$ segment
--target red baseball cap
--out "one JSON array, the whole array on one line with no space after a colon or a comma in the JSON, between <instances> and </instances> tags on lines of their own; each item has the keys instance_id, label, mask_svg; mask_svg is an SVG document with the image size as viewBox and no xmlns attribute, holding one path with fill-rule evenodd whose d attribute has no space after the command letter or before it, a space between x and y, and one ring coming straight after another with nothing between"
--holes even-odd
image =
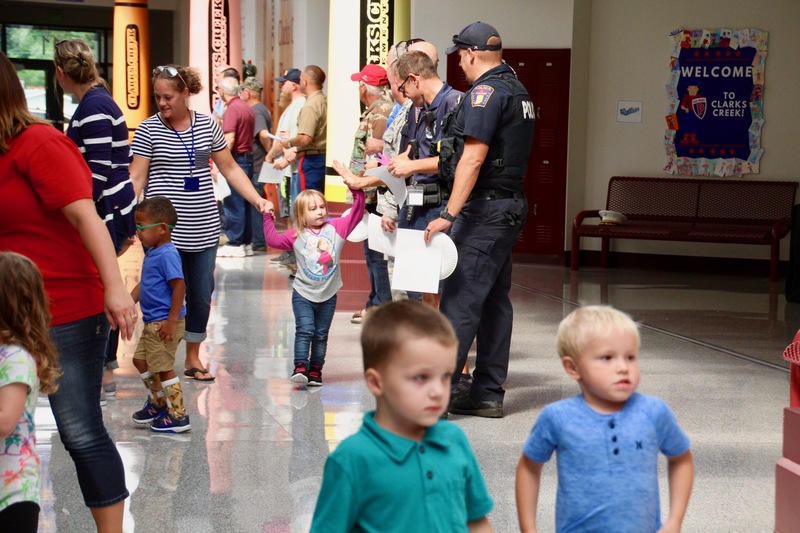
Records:
<instances>
[{"instance_id":1,"label":"red baseball cap","mask_svg":"<svg viewBox=\"0 0 800 533\"><path fill-rule=\"evenodd\" d=\"M388 77L386 71L382 66L375 64L368 64L359 72L351 75L351 81L361 81L368 85L375 86L383 86L389 84Z\"/></svg>"}]
</instances>

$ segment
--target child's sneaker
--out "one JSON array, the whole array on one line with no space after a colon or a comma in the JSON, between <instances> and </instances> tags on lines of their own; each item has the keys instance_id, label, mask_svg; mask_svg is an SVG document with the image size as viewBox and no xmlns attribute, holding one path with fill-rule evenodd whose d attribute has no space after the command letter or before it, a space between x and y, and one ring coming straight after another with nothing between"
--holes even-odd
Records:
<instances>
[{"instance_id":1,"label":"child's sneaker","mask_svg":"<svg viewBox=\"0 0 800 533\"><path fill-rule=\"evenodd\" d=\"M290 379L292 382L300 384L307 384L309 380L307 374L308 371L306 365L303 363L297 363Z\"/></svg>"},{"instance_id":2,"label":"child's sneaker","mask_svg":"<svg viewBox=\"0 0 800 533\"><path fill-rule=\"evenodd\" d=\"M160 408L155 404L151 402L149 398L144 405L143 409L136 412L132 415L132 418L135 423L144 425L152 423L156 418L167 412L166 406L162 408Z\"/></svg>"},{"instance_id":3,"label":"child's sneaker","mask_svg":"<svg viewBox=\"0 0 800 533\"><path fill-rule=\"evenodd\" d=\"M309 370L307 374L308 382L308 386L322 386L322 366L318 365L311 365Z\"/></svg>"},{"instance_id":4,"label":"child's sneaker","mask_svg":"<svg viewBox=\"0 0 800 533\"><path fill-rule=\"evenodd\" d=\"M167 411L162 415L156 418L152 423L150 427L152 431L160 432L179 433L185 432L191 430L189 414L179 418L176 418Z\"/></svg>"}]
</instances>

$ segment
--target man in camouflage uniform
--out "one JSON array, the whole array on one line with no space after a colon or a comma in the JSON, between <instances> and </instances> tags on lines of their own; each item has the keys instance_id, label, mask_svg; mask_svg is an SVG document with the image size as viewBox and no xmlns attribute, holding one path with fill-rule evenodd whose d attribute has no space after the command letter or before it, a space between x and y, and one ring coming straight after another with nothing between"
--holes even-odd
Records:
<instances>
[{"instance_id":1,"label":"man in camouflage uniform","mask_svg":"<svg viewBox=\"0 0 800 533\"><path fill-rule=\"evenodd\" d=\"M383 148L382 138L386 129L387 119L393 108L393 103L390 99L388 89L389 80L385 69L377 64L368 64L359 72L352 75L350 80L359 82L359 98L365 109L361 116L354 140L354 145L349 168L354 175L363 175L368 156L381 152ZM387 261L383 254L369 249L368 241L364 241L364 250L370 281L371 291L364 310L355 313L351 319L352 323L360 323L367 308L388 302L392 300ZM377 195L375 187L364 189L367 197L367 211L375 213L377 205ZM369 140L370 148L366 147Z\"/></svg>"}]
</instances>

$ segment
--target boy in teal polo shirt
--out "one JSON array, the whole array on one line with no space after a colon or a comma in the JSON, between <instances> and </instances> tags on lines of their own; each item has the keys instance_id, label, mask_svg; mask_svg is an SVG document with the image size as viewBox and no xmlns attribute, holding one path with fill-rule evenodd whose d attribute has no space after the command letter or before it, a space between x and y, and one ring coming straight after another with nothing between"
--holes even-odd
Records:
<instances>
[{"instance_id":1,"label":"boy in teal polo shirt","mask_svg":"<svg viewBox=\"0 0 800 533\"><path fill-rule=\"evenodd\" d=\"M447 409L450 393L450 382L456 363L457 340L451 325L441 313L420 301L404 300L375 307L365 319L361 337L366 383L376 398L376 410L365 414L362 428L354 435L344 440L328 458L311 528L311 533L357 531L389 533L416 531L449 533L463 531L493 531L487 516L493 506L482 475L465 435L459 427L439 418Z\"/></svg>"}]
</instances>

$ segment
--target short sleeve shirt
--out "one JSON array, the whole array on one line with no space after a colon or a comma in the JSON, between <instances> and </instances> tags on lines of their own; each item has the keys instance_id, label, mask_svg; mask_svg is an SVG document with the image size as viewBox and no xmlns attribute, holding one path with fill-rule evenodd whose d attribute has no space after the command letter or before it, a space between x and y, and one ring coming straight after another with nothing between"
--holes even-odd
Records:
<instances>
[{"instance_id":1,"label":"short sleeve shirt","mask_svg":"<svg viewBox=\"0 0 800 533\"><path fill-rule=\"evenodd\" d=\"M406 439L384 429L375 422L373 411L364 416L362 428L354 435L344 440L326 461L322 484L311 528L312 533L353 531L389 533L398 532L452 533L468 531L468 522L486 517L494 505L465 434L456 424L441 420L428 429L421 442Z\"/></svg>"},{"instance_id":2,"label":"short sleeve shirt","mask_svg":"<svg viewBox=\"0 0 800 533\"><path fill-rule=\"evenodd\" d=\"M634 393L622 409L614 414L600 414L589 407L581 395L549 404L541 413L523 447L523 454L534 462L545 463L557 452L558 486L556 504L556 528L557 532L612 531L623 533L654 533L662 526L658 482L658 452L670 457L682 455L690 449L690 442L667 405L660 398Z\"/></svg>"},{"instance_id":3,"label":"short sleeve shirt","mask_svg":"<svg viewBox=\"0 0 800 533\"><path fill-rule=\"evenodd\" d=\"M254 136L255 120L255 114L251 106L238 97L234 97L228 104L226 112L223 117L223 133L235 133L234 143L231 151L235 154L248 153L252 153L252 141Z\"/></svg>"},{"instance_id":4,"label":"short sleeve shirt","mask_svg":"<svg viewBox=\"0 0 800 533\"><path fill-rule=\"evenodd\" d=\"M442 138L442 121L447 114L457 106L463 94L444 83L434 99L428 107L428 111L432 114L427 120L424 111L420 108L410 110L406 121L407 127L405 133L408 139L416 139L418 146L418 159L424 159L432 156L432 147ZM413 176L414 181L421 183L435 182L439 179L436 173L428 174L418 173ZM401 150L405 150L404 146Z\"/></svg>"},{"instance_id":5,"label":"short sleeve shirt","mask_svg":"<svg viewBox=\"0 0 800 533\"><path fill-rule=\"evenodd\" d=\"M177 279L184 279L181 258L173 243L166 243L162 245L147 251L143 262L140 286L140 306L145 324L156 321L162 321L167 319L172 305L172 290L171 281ZM183 305L178 318L184 318L187 308Z\"/></svg>"},{"instance_id":6,"label":"short sleeve shirt","mask_svg":"<svg viewBox=\"0 0 800 533\"><path fill-rule=\"evenodd\" d=\"M307 151L314 150L325 151L326 147L327 125L327 99L325 94L320 91L316 91L307 97L305 104L299 113L298 120L297 134L305 134L313 139L311 143L303 148L302 151Z\"/></svg>"},{"instance_id":7,"label":"short sleeve shirt","mask_svg":"<svg viewBox=\"0 0 800 533\"><path fill-rule=\"evenodd\" d=\"M52 316L51 326L61 325L102 313L104 306L104 292L97 269L79 234L63 214L62 209L75 201L92 198L92 174L77 148L64 134L47 124L33 124L12 140L10 151L0 156L0 250L17 252L32 259L42 273Z\"/></svg>"},{"instance_id":8,"label":"short sleeve shirt","mask_svg":"<svg viewBox=\"0 0 800 533\"><path fill-rule=\"evenodd\" d=\"M501 122L508 107L513 105L513 95L504 82L497 79L483 79L490 76L513 72L507 65L503 64L488 71L475 82L469 94L469 100L463 103L461 111L464 127L463 135L472 137L487 145L491 145L495 134L502 128Z\"/></svg>"},{"instance_id":9,"label":"short sleeve shirt","mask_svg":"<svg viewBox=\"0 0 800 533\"><path fill-rule=\"evenodd\" d=\"M210 116L193 112L192 127L180 133L167 127L158 114L142 121L134 135L131 147L134 155L150 160L145 197L165 196L171 200L178 214L178 223L172 235L172 241L179 250L192 252L204 250L218 245L220 226L219 213L214 195L209 163L212 153L226 149L227 145L221 128ZM184 179L191 176L199 179L199 191L185 190Z\"/></svg>"},{"instance_id":10,"label":"short sleeve shirt","mask_svg":"<svg viewBox=\"0 0 800 533\"><path fill-rule=\"evenodd\" d=\"M13 432L4 438L0 452L0 476L4 482L0 493L0 512L15 503L27 501L39 503L40 481L40 458L36 450L36 444L34 418L39 390L35 359L21 346L7 345L0 345L0 387L15 383L21 383L27 386L28 391L23 411Z\"/></svg>"},{"instance_id":11,"label":"short sleeve shirt","mask_svg":"<svg viewBox=\"0 0 800 533\"><path fill-rule=\"evenodd\" d=\"M259 137L260 132L264 130L268 132L272 132L272 118L269 110L263 103L259 102L252 106L255 116L255 124L252 149L253 153L254 171L256 177L260 171L263 164L266 153Z\"/></svg>"}]
</instances>

